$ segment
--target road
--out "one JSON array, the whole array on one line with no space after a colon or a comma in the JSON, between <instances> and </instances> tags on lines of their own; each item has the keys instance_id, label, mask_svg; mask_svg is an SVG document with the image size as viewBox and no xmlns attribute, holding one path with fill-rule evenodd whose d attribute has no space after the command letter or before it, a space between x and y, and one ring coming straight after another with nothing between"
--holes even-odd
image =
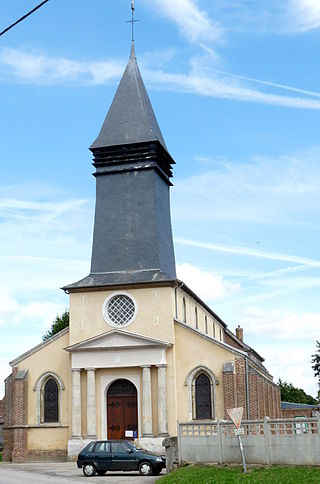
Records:
<instances>
[{"instance_id":1,"label":"road","mask_svg":"<svg viewBox=\"0 0 320 484\"><path fill-rule=\"evenodd\" d=\"M82 470L77 468L76 463L71 462L65 463L28 463L20 464L0 463L0 484L59 484L63 484L72 482L77 483L89 484L88 478L84 477ZM153 483L160 479L165 473L164 470L161 475L156 477L154 476L147 477L141 476L136 472L123 473L121 472L108 472L105 477L95 476L93 479L89 478L90 483L95 484L103 483L112 484L121 483L125 484L138 483Z\"/></svg>"}]
</instances>

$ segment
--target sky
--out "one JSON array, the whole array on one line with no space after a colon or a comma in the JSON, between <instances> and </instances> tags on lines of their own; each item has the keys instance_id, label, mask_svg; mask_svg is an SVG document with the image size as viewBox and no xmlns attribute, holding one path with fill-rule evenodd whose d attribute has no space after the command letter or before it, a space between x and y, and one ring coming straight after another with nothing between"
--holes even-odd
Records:
<instances>
[{"instance_id":1,"label":"sky","mask_svg":"<svg viewBox=\"0 0 320 484\"><path fill-rule=\"evenodd\" d=\"M319 338L320 308L320 232L319 219L320 197L320 147L319 130L320 96L319 44L320 38L320 4L317 0L136 0L136 52L139 65L167 146L176 163L171 194L171 210L178 276L203 298L234 332L239 323L244 329L244 340L266 359L265 363L276 382L280 377L316 397L318 387L311 368L311 355ZM37 12L0 38L0 122L1 160L0 195L0 399L4 392L3 379L11 372L8 362L40 342L56 316L68 306L68 298L60 288L87 275L90 267L95 191L91 153L87 149L97 136L127 62L130 51L130 0L51 0ZM0 31L38 4L37 0L2 0L0 4Z\"/></svg>"}]
</instances>

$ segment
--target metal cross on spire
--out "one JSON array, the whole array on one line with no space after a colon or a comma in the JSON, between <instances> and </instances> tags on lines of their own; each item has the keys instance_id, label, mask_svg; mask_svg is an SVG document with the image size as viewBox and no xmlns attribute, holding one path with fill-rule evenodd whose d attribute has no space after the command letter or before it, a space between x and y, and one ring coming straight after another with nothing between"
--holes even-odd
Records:
<instances>
[{"instance_id":1,"label":"metal cross on spire","mask_svg":"<svg viewBox=\"0 0 320 484\"><path fill-rule=\"evenodd\" d=\"M135 11L134 0L131 1L132 19L126 22L132 24L132 42L134 42L134 24L140 20L135 19Z\"/></svg>"}]
</instances>

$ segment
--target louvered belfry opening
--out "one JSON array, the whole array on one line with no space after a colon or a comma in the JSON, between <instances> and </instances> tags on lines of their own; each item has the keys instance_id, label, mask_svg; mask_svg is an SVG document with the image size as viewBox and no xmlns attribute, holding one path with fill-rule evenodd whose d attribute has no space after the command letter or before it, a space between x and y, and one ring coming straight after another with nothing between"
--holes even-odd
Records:
<instances>
[{"instance_id":1,"label":"louvered belfry opening","mask_svg":"<svg viewBox=\"0 0 320 484\"><path fill-rule=\"evenodd\" d=\"M195 397L196 415L196 419L212 419L212 403L211 388L211 384L210 380L206 374L202 373L196 378L195 385Z\"/></svg>"},{"instance_id":2,"label":"louvered belfry opening","mask_svg":"<svg viewBox=\"0 0 320 484\"><path fill-rule=\"evenodd\" d=\"M58 401L58 385L54 379L50 378L45 384L44 393L44 422L59 422Z\"/></svg>"}]
</instances>

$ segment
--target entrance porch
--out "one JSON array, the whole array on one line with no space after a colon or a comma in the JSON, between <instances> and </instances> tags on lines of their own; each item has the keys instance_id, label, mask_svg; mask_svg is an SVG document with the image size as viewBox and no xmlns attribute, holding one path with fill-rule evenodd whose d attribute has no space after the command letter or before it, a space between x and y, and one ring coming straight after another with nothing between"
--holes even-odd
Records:
<instances>
[{"instance_id":1,"label":"entrance porch","mask_svg":"<svg viewBox=\"0 0 320 484\"><path fill-rule=\"evenodd\" d=\"M72 354L72 410L71 437L68 444L68 459L74 459L78 453L89 441L97 439L117 439L134 440L143 447L155 451L162 451L162 439L168 435L167 400L167 377L166 350L172 344L119 330L115 330L66 348Z\"/></svg>"}]
</instances>

